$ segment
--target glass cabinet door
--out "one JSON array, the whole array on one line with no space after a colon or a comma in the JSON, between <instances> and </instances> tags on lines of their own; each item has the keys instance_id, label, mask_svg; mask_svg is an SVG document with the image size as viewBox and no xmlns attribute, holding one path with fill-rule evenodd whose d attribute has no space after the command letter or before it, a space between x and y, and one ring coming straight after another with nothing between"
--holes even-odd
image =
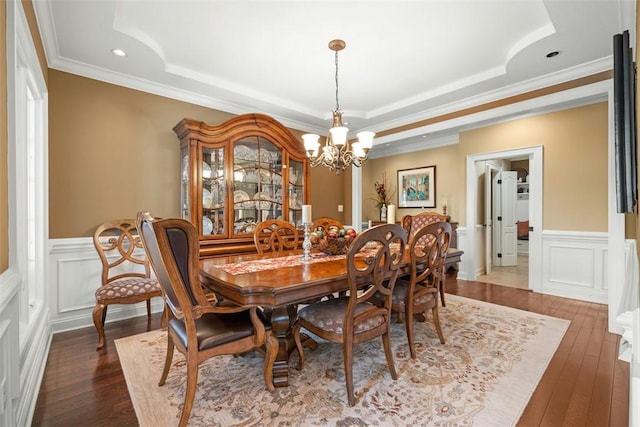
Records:
<instances>
[{"instance_id":1,"label":"glass cabinet door","mask_svg":"<svg viewBox=\"0 0 640 427\"><path fill-rule=\"evenodd\" d=\"M302 228L303 227L302 220L302 206L304 203L303 168L303 164L294 160L290 160L289 164L288 183L289 211L289 221L297 227Z\"/></svg>"},{"instance_id":2,"label":"glass cabinet door","mask_svg":"<svg viewBox=\"0 0 640 427\"><path fill-rule=\"evenodd\" d=\"M237 116L219 124L211 125L200 121L184 118L172 128L180 140L181 182L180 214L195 225L200 232L199 241L201 258L223 255L227 253L255 252L253 233L259 222L271 219L289 221L301 228L302 206L310 197L309 180L309 165L303 145L288 129L271 117L258 113L250 113Z\"/></svg>"},{"instance_id":3,"label":"glass cabinet door","mask_svg":"<svg viewBox=\"0 0 640 427\"><path fill-rule=\"evenodd\" d=\"M283 219L283 203L282 150L268 140L261 137L250 137L234 142L234 159L233 196L234 212L233 235L252 234L256 224L267 219Z\"/></svg>"},{"instance_id":4,"label":"glass cabinet door","mask_svg":"<svg viewBox=\"0 0 640 427\"><path fill-rule=\"evenodd\" d=\"M211 236L224 236L228 234L226 229L225 216L225 196L224 155L224 151L222 147L216 148L203 147L202 152L202 211L203 215L202 224L202 234L204 237Z\"/></svg>"}]
</instances>

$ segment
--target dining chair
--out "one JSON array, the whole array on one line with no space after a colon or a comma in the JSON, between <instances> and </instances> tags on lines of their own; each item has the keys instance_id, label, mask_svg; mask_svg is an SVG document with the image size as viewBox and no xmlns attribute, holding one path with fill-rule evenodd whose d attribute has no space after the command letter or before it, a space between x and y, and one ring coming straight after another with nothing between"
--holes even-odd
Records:
<instances>
[{"instance_id":1,"label":"dining chair","mask_svg":"<svg viewBox=\"0 0 640 427\"><path fill-rule=\"evenodd\" d=\"M186 357L187 379L183 408L179 423L181 427L187 425L196 392L199 364L212 357L222 355L236 355L266 347L263 376L268 390L273 392L275 388L272 380L273 368L278 349L277 339L260 319L256 306L224 306L216 305L207 300L199 278L199 239L197 230L188 220L177 218L155 219L147 212L139 212L137 219L137 225L149 258L163 290L166 304L169 308L168 333L168 344L164 368L158 386L164 385L170 369L175 347ZM224 369L219 373L224 376Z\"/></svg>"},{"instance_id":2,"label":"dining chair","mask_svg":"<svg viewBox=\"0 0 640 427\"><path fill-rule=\"evenodd\" d=\"M151 316L150 298L162 296L162 290L156 279L151 276L151 269L136 228L136 221L132 219L120 219L108 221L98 226L93 235L93 242L102 264L101 285L95 292L95 306L93 310L93 321L99 336L97 351L105 346L104 326L106 318L108 306L114 304L133 304L146 301L147 316Z\"/></svg>"},{"instance_id":3,"label":"dining chair","mask_svg":"<svg viewBox=\"0 0 640 427\"><path fill-rule=\"evenodd\" d=\"M434 324L441 344L445 344L438 313L438 298L440 278L440 272L444 266L443 258L447 254L442 252L443 244L448 248L449 233L451 225L447 222L436 222L422 227L409 238L408 249L410 256L410 271L409 280L399 278L393 291L392 302L392 311L404 315L404 319L411 357L415 360L416 356L413 325L415 316L423 314L421 320L425 320L423 313L431 309ZM421 243L427 241L426 245Z\"/></svg>"},{"instance_id":4,"label":"dining chair","mask_svg":"<svg viewBox=\"0 0 640 427\"><path fill-rule=\"evenodd\" d=\"M254 230L254 241L256 249L258 253L271 252L281 252L286 250L290 250L298 248L300 240L299 232L294 225L286 221L274 219L263 221L257 224Z\"/></svg>"},{"instance_id":5,"label":"dining chair","mask_svg":"<svg viewBox=\"0 0 640 427\"><path fill-rule=\"evenodd\" d=\"M438 222L449 222L450 217L435 211L425 211L415 215L406 215L402 217L401 224L407 233L408 239L419 230L426 225Z\"/></svg>"},{"instance_id":6,"label":"dining chair","mask_svg":"<svg viewBox=\"0 0 640 427\"><path fill-rule=\"evenodd\" d=\"M409 239L419 230L424 226L438 222L445 222L449 223L451 217L434 211L426 211L416 215L404 215L400 223L405 230ZM438 286L441 302L443 306L446 306L444 291L445 284L444 281L445 277L444 271L439 276L441 281ZM420 243L424 245L427 237L423 236ZM451 226L449 226L449 242L451 238ZM447 242L447 246L446 250L448 251L449 244Z\"/></svg>"},{"instance_id":7,"label":"dining chair","mask_svg":"<svg viewBox=\"0 0 640 427\"><path fill-rule=\"evenodd\" d=\"M434 272L437 279L438 289L441 301L443 307L446 306L445 301L445 288L446 270L445 264L450 246L452 233L452 225L448 222L442 222L438 223L442 230L438 236L438 249L439 253L438 262Z\"/></svg>"},{"instance_id":8,"label":"dining chair","mask_svg":"<svg viewBox=\"0 0 640 427\"><path fill-rule=\"evenodd\" d=\"M327 232L328 233L330 228L334 227L339 230L344 229L344 225L339 221L335 219L328 217L322 217L313 221L311 228L311 231L315 231L319 228L321 228L326 236Z\"/></svg>"},{"instance_id":9,"label":"dining chair","mask_svg":"<svg viewBox=\"0 0 640 427\"><path fill-rule=\"evenodd\" d=\"M381 337L389 370L393 379L397 379L391 347L390 335L391 298L406 244L406 232L398 224L385 224L367 230L358 235L350 245L346 258L349 292L348 296L325 300L308 305L300 310L293 328L293 334L299 358L298 369L302 369L305 361L300 332L303 328L319 337L329 341L342 344L348 402L351 407L356 403L353 382L353 345ZM379 306L371 302L372 297L377 294L384 295L384 306Z\"/></svg>"}]
</instances>

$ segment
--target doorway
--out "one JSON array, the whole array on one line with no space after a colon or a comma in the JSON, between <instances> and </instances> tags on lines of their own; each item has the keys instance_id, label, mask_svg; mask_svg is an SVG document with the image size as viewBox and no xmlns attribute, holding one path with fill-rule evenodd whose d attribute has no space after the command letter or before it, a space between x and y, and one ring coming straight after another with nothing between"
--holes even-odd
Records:
<instances>
[{"instance_id":1,"label":"doorway","mask_svg":"<svg viewBox=\"0 0 640 427\"><path fill-rule=\"evenodd\" d=\"M476 281L529 290L528 237L529 203L529 165L528 158L514 159L489 160L484 162L484 178L479 180L479 200L483 206L479 207L479 213L484 215L477 221L484 224L485 253L484 260L484 271L477 277Z\"/></svg>"},{"instance_id":2,"label":"doorway","mask_svg":"<svg viewBox=\"0 0 640 427\"><path fill-rule=\"evenodd\" d=\"M485 165L490 164L499 170L503 163L516 159L527 159L529 163L528 202L529 213L528 268L526 274L528 278L528 288L541 293L542 282L541 261L542 187L542 146L536 146L519 149L473 155L467 156L467 184L466 221L469 231L466 237L465 248L476 248L473 250L465 251L465 255L471 255L464 260L463 268L467 280L477 280L485 271L486 259L491 252L485 245L492 239L485 234L493 229L490 223L484 221L487 214L480 213L478 208L485 204L479 202L479 197L484 197L486 191L480 178L485 172ZM492 273L495 268L490 268Z\"/></svg>"}]
</instances>

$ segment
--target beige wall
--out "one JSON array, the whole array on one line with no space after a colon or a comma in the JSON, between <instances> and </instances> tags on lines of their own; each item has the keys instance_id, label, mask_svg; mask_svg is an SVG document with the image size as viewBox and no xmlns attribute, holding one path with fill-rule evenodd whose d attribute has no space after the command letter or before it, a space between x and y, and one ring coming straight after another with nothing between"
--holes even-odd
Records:
<instances>
[{"instance_id":1,"label":"beige wall","mask_svg":"<svg viewBox=\"0 0 640 427\"><path fill-rule=\"evenodd\" d=\"M363 220L379 220L379 212L376 206L375 182L381 182L384 174L386 178L386 186L393 193L392 202L398 207L398 183L397 170L416 168L435 165L436 179L436 207L425 210L436 210L442 212L442 207L445 202L448 208L447 213L455 220L464 215L456 200L456 194L463 190L463 175L457 167L458 159L458 145L446 146L384 158L368 160L363 169ZM396 218L397 222L405 215L414 215L422 210L418 208L397 208Z\"/></svg>"},{"instance_id":2,"label":"beige wall","mask_svg":"<svg viewBox=\"0 0 640 427\"><path fill-rule=\"evenodd\" d=\"M543 170L544 197L543 201L544 229L556 230L607 231L607 167L608 119L607 102L535 116L462 132L458 144L380 159L369 160L363 170L364 219L377 219L374 184L386 173L387 183L395 190L394 201L397 205L397 170L432 165L436 166L436 210L441 212L445 199L451 219L465 225L466 175L466 159L468 155L543 145ZM397 217L418 213L419 209L399 209Z\"/></svg>"},{"instance_id":3,"label":"beige wall","mask_svg":"<svg viewBox=\"0 0 640 427\"><path fill-rule=\"evenodd\" d=\"M50 238L61 238L90 236L97 225L109 219L134 217L139 210L150 210L155 216L167 217L180 215L180 163L179 142L172 129L182 118L187 117L213 124L221 123L233 115L57 71L51 69L49 78L50 102L49 162L50 174ZM311 202L314 206L314 216L331 216L342 219L337 212L337 206L344 198L343 179L324 168L312 169Z\"/></svg>"},{"instance_id":4,"label":"beige wall","mask_svg":"<svg viewBox=\"0 0 640 427\"><path fill-rule=\"evenodd\" d=\"M314 218L327 217L334 218L345 224L345 220L350 221L350 217L346 217L344 212L338 212L338 204L345 205L346 198L345 177L344 173L338 175L322 165L311 169L311 186L310 203L313 208L312 212Z\"/></svg>"},{"instance_id":5,"label":"beige wall","mask_svg":"<svg viewBox=\"0 0 640 427\"><path fill-rule=\"evenodd\" d=\"M543 146L543 205L544 229L557 230L607 231L607 169L608 117L607 102L530 117L460 133L459 167L464 168L467 155L484 153L524 147ZM460 205L464 204L465 193L461 192L457 198Z\"/></svg>"},{"instance_id":6,"label":"beige wall","mask_svg":"<svg viewBox=\"0 0 640 427\"><path fill-rule=\"evenodd\" d=\"M97 225L109 219L134 218L139 210L148 210L158 217L180 216L180 195L179 191L180 163L179 141L172 129L182 118L186 117L211 123L223 122L232 115L50 69L49 82L49 130L50 238L61 238L91 236Z\"/></svg>"}]
</instances>

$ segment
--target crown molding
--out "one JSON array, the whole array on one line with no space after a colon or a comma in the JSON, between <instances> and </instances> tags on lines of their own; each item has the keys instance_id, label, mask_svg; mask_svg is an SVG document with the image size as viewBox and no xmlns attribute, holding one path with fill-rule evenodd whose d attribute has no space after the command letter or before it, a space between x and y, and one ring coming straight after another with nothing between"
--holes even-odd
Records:
<instances>
[{"instance_id":1,"label":"crown molding","mask_svg":"<svg viewBox=\"0 0 640 427\"><path fill-rule=\"evenodd\" d=\"M564 70L560 72L537 77L521 83L509 85L493 91L487 92L434 108L426 110L394 120L385 122L365 130L377 132L404 126L431 118L463 110L529 92L564 83L612 69L613 63L612 55L604 58Z\"/></svg>"},{"instance_id":2,"label":"crown molding","mask_svg":"<svg viewBox=\"0 0 640 427\"><path fill-rule=\"evenodd\" d=\"M385 143L376 145L370 152L368 157L371 159L387 157L395 155L403 154L445 146L459 144L459 132L438 136L421 135L415 138L407 140L403 140L401 144Z\"/></svg>"},{"instance_id":3,"label":"crown molding","mask_svg":"<svg viewBox=\"0 0 640 427\"><path fill-rule=\"evenodd\" d=\"M612 80L607 80L539 97L468 115L393 134L374 139L374 146L369 156L371 158L378 158L407 153L447 145L457 144L459 132L471 129L550 112L573 108L607 100Z\"/></svg>"}]
</instances>

